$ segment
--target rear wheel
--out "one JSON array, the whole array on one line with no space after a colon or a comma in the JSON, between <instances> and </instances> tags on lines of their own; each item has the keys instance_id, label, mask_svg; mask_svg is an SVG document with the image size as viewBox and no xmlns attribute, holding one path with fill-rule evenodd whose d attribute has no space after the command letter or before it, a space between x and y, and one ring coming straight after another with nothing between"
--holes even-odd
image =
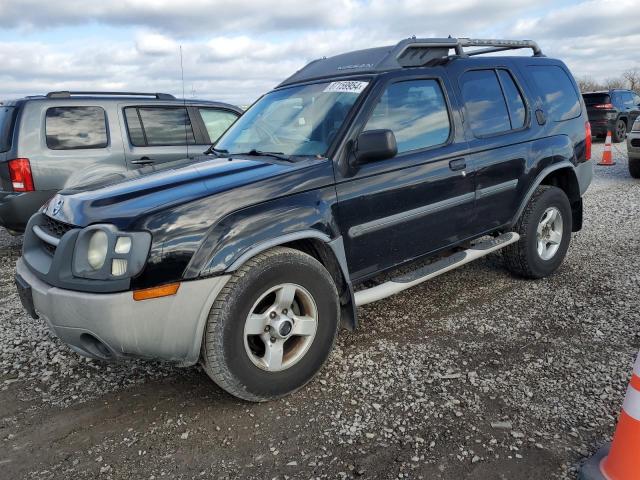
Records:
<instances>
[{"instance_id":1,"label":"rear wheel","mask_svg":"<svg viewBox=\"0 0 640 480\"><path fill-rule=\"evenodd\" d=\"M507 268L514 273L521 276L534 279L546 277L555 272L562 262L567 252L570 241L572 229L572 214L569 201L563 190L552 186L541 185L537 188L516 225L515 230L521 237L519 241L508 246L503 250Z\"/></svg>"},{"instance_id":2,"label":"rear wheel","mask_svg":"<svg viewBox=\"0 0 640 480\"><path fill-rule=\"evenodd\" d=\"M640 158L629 158L628 161L628 166L630 174L633 178L640 178Z\"/></svg>"},{"instance_id":3,"label":"rear wheel","mask_svg":"<svg viewBox=\"0 0 640 480\"><path fill-rule=\"evenodd\" d=\"M207 374L222 388L233 395L249 401L264 401L278 398L293 392L305 385L323 366L332 348L339 325L339 308L338 295L332 277L320 262L307 254L288 248L276 248L252 258L234 274L216 300L210 312L202 345L201 362Z\"/></svg>"},{"instance_id":4,"label":"rear wheel","mask_svg":"<svg viewBox=\"0 0 640 480\"><path fill-rule=\"evenodd\" d=\"M627 127L626 122L620 118L616 123L612 138L613 142L618 143L624 141L626 137Z\"/></svg>"}]
</instances>

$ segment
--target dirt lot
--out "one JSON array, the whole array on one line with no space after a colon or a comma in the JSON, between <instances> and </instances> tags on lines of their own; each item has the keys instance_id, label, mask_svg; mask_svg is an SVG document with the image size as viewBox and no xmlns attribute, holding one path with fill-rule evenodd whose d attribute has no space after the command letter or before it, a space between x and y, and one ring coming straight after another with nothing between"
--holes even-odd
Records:
<instances>
[{"instance_id":1,"label":"dirt lot","mask_svg":"<svg viewBox=\"0 0 640 480\"><path fill-rule=\"evenodd\" d=\"M16 253L15 240L0 235L0 478L114 478L336 478L527 479L574 478L578 463L611 436L640 342L640 225L640 183L628 177L624 145L615 145L616 167L596 167L596 178L586 198L585 229L574 236L566 262L554 277L536 282L514 279L502 267L499 253L382 302L360 309L362 328L355 333L343 332L327 367L307 388L286 400L256 405L238 401L217 388L199 368L180 369L165 365L144 363L105 364L81 359L49 334L41 321L34 321L22 312L12 283ZM596 144L593 157L599 158L603 144Z\"/></svg>"}]
</instances>

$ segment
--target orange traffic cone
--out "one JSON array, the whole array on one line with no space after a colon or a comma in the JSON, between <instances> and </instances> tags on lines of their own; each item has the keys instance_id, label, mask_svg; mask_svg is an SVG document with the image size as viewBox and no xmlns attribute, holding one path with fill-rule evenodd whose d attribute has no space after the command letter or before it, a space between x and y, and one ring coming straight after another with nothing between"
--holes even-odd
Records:
<instances>
[{"instance_id":1,"label":"orange traffic cone","mask_svg":"<svg viewBox=\"0 0 640 480\"><path fill-rule=\"evenodd\" d=\"M579 480L636 480L640 478L640 458L638 454L640 443L640 354L635 364L630 384L628 388L615 434L611 445L603 448L593 457L586 462L580 472Z\"/></svg>"},{"instance_id":2,"label":"orange traffic cone","mask_svg":"<svg viewBox=\"0 0 640 480\"><path fill-rule=\"evenodd\" d=\"M611 132L608 130L607 134L603 153L602 158L598 165L606 166L610 166L615 165L615 163L612 158L612 143Z\"/></svg>"}]
</instances>

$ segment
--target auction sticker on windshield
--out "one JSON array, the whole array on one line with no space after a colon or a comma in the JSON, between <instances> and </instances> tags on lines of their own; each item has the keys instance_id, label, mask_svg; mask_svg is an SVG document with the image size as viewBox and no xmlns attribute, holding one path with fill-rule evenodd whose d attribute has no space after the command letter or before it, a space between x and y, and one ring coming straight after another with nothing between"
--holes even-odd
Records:
<instances>
[{"instance_id":1,"label":"auction sticker on windshield","mask_svg":"<svg viewBox=\"0 0 640 480\"><path fill-rule=\"evenodd\" d=\"M361 81L335 81L337 82L332 82L325 88L323 92L328 93L354 93L358 94L362 92L367 86L369 82Z\"/></svg>"}]
</instances>

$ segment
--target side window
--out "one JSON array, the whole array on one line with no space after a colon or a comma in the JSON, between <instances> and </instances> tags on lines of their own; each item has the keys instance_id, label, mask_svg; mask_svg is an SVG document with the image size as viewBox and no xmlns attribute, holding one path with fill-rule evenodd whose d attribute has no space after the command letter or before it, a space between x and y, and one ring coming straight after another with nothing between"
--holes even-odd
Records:
<instances>
[{"instance_id":1,"label":"side window","mask_svg":"<svg viewBox=\"0 0 640 480\"><path fill-rule=\"evenodd\" d=\"M578 117L581 112L581 106L576 88L564 69L557 66L550 65L548 66L529 66L528 68L532 76L533 81L544 102L549 118L555 121L562 121L572 119Z\"/></svg>"},{"instance_id":2,"label":"side window","mask_svg":"<svg viewBox=\"0 0 640 480\"><path fill-rule=\"evenodd\" d=\"M99 107L53 107L46 110L45 119L45 128L46 142L49 149L56 150L87 149L97 149L106 148L108 144L108 138L106 120L106 114L103 108Z\"/></svg>"},{"instance_id":3,"label":"side window","mask_svg":"<svg viewBox=\"0 0 640 480\"><path fill-rule=\"evenodd\" d=\"M467 72L461 77L462 95L468 115L471 129L476 137L486 136L508 131L512 129L506 102L496 72L492 70L477 70Z\"/></svg>"},{"instance_id":4,"label":"side window","mask_svg":"<svg viewBox=\"0 0 640 480\"><path fill-rule=\"evenodd\" d=\"M199 108L198 110L204 123L211 142L214 144L227 129L239 117L236 113L226 110L211 108Z\"/></svg>"},{"instance_id":5,"label":"side window","mask_svg":"<svg viewBox=\"0 0 640 480\"><path fill-rule=\"evenodd\" d=\"M502 86L503 92L506 99L511 121L511 127L513 130L522 128L525 124L526 118L526 107L521 93L515 83L511 74L506 70L499 69L501 70L497 70L499 79Z\"/></svg>"},{"instance_id":6,"label":"side window","mask_svg":"<svg viewBox=\"0 0 640 480\"><path fill-rule=\"evenodd\" d=\"M631 92L623 92L623 102L625 107L633 107L635 106L634 99L634 94Z\"/></svg>"},{"instance_id":7,"label":"side window","mask_svg":"<svg viewBox=\"0 0 640 480\"><path fill-rule=\"evenodd\" d=\"M190 120L187 111L184 107L126 107L125 112L125 117L130 140L134 146L177 146L187 144L195 144L195 138Z\"/></svg>"},{"instance_id":8,"label":"side window","mask_svg":"<svg viewBox=\"0 0 640 480\"><path fill-rule=\"evenodd\" d=\"M451 128L446 102L440 84L435 80L414 80L394 83L390 85L381 97L365 127L365 130L384 129L392 130L395 134L398 146L398 153L421 149L445 143L449 137Z\"/></svg>"},{"instance_id":9,"label":"side window","mask_svg":"<svg viewBox=\"0 0 640 480\"><path fill-rule=\"evenodd\" d=\"M633 105L636 106L640 106L640 95L634 93L633 96Z\"/></svg>"}]
</instances>

